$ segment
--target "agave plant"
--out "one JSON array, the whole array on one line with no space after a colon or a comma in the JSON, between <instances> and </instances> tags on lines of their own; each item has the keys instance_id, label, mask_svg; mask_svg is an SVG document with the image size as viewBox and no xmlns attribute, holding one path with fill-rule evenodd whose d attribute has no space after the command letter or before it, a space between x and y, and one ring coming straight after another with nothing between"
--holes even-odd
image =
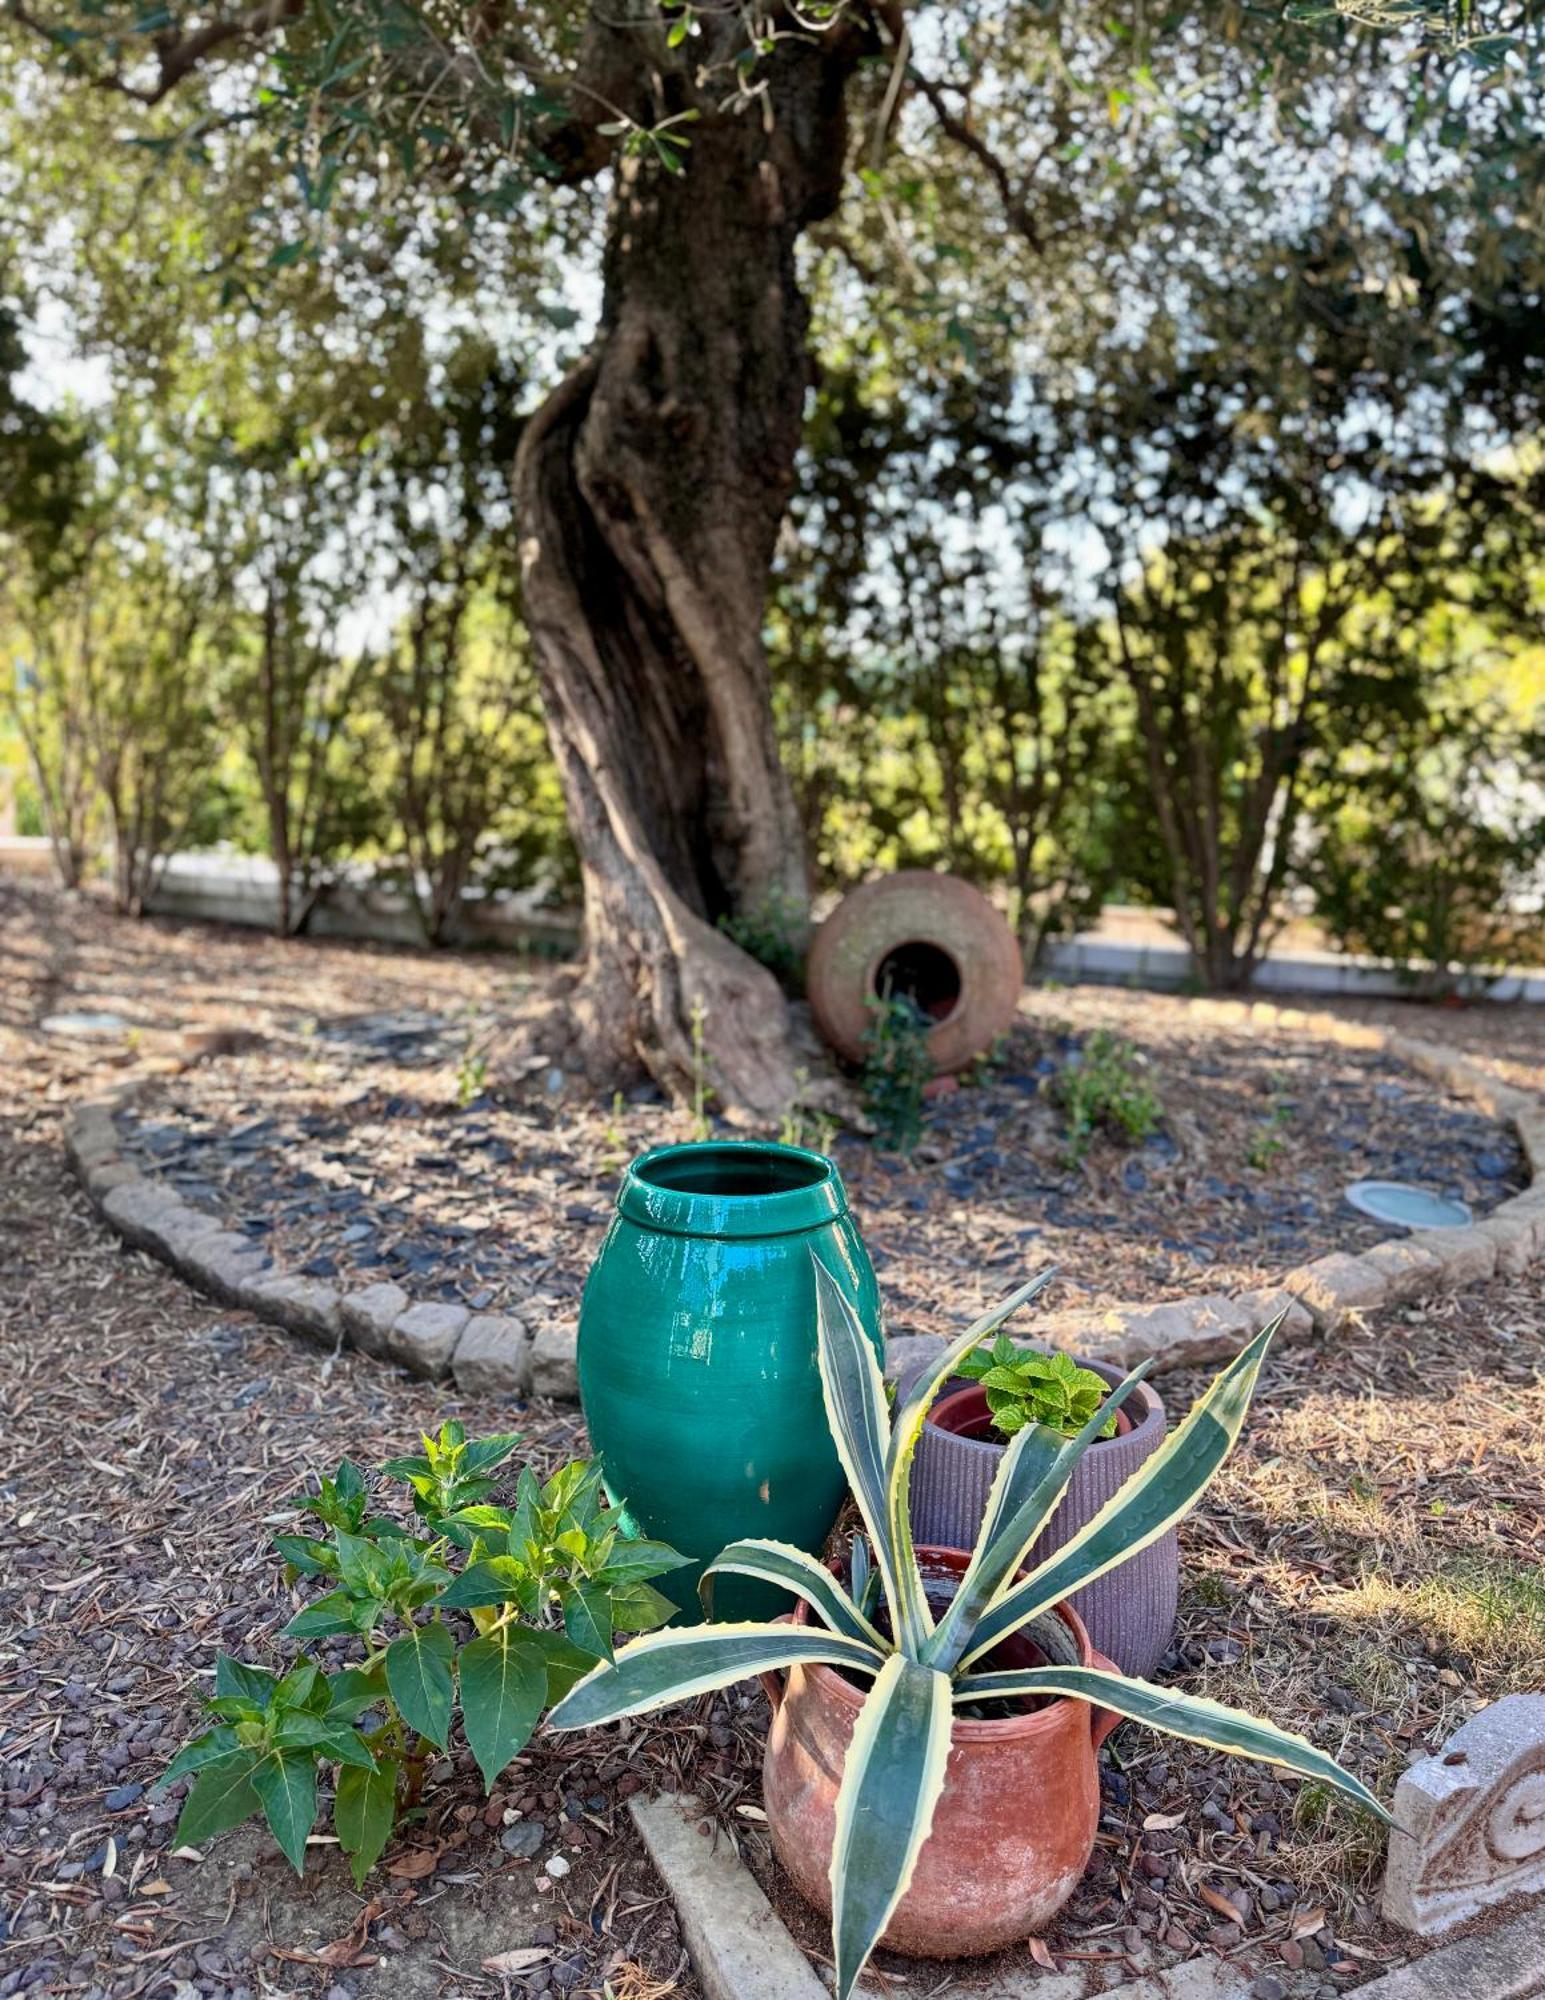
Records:
<instances>
[{"instance_id":1,"label":"agave plant","mask_svg":"<svg viewBox=\"0 0 1545 2000\"><path fill-rule=\"evenodd\" d=\"M909 1471L926 1412L961 1360L1049 1281L1050 1272L1032 1281L961 1334L888 1411L884 1382L868 1341L835 1281L816 1259L819 1359L828 1424L864 1521L888 1615L887 1632L864 1609L870 1594L855 1576L856 1599L820 1561L789 1544L753 1539L733 1543L709 1567L774 1583L802 1598L823 1624L715 1623L640 1637L577 1684L549 1715L550 1729L577 1729L644 1713L795 1662L830 1664L873 1679L844 1761L830 1870L836 2000L846 2000L910 1882L945 1782L954 1707L996 1700L1066 1695L1226 1752L1269 1762L1336 1788L1387 1820L1388 1815L1364 1785L1306 1739L1217 1702L1080 1663L1054 1606L1165 1534L1194 1505L1239 1435L1275 1320L1219 1374L1174 1433L1087 1525L1049 1559L1026 1571L1027 1560L1082 1454L1147 1371L1131 1373L1071 1438L1032 1422L1005 1449L971 1561L947 1607L935 1618L915 1554L909 1520ZM1047 1665L995 1672L989 1655L1019 1631L1033 1637Z\"/></svg>"}]
</instances>

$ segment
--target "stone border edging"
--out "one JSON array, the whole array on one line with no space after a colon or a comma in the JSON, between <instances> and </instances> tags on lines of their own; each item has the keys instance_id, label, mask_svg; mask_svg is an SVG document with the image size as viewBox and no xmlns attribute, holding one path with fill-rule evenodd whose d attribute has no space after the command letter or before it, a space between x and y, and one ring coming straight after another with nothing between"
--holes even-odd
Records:
<instances>
[{"instance_id":1,"label":"stone border edging","mask_svg":"<svg viewBox=\"0 0 1545 2000\"><path fill-rule=\"evenodd\" d=\"M1270 1003L1199 999L1189 1004L1200 1021L1310 1032L1341 1046L1383 1051L1514 1128L1524 1152L1531 1185L1471 1226L1390 1238L1360 1253L1332 1251L1286 1274L1278 1284L1231 1295L1206 1293L1157 1304L1061 1309L1037 1321L1037 1336L1126 1368L1151 1357L1157 1371L1230 1358L1266 1320L1283 1311L1282 1340L1335 1332L1350 1315L1409 1300L1433 1289L1522 1272L1545 1258L1545 1104L1531 1094L1500 1082L1455 1050L1393 1030ZM93 1205L123 1238L164 1260L200 1289L334 1351L348 1344L429 1378L453 1377L462 1393L577 1398L576 1322L571 1319L532 1330L515 1314L483 1314L438 1301L415 1301L401 1286L383 1281L346 1294L322 1280L285 1272L257 1245L145 1175L122 1151L113 1115L131 1104L148 1077L69 1111L63 1128L66 1152ZM887 1376L904 1378L940 1349L937 1335L901 1335L888 1341Z\"/></svg>"},{"instance_id":2,"label":"stone border edging","mask_svg":"<svg viewBox=\"0 0 1545 2000\"><path fill-rule=\"evenodd\" d=\"M162 1259L200 1290L335 1352L348 1344L428 1378L452 1377L463 1394L578 1396L574 1324L545 1326L534 1333L516 1315L483 1313L438 1301L414 1301L402 1287L384 1281L347 1293L321 1280L283 1271L264 1249L144 1174L123 1152L113 1114L128 1107L148 1079L140 1079L68 1113L64 1126L65 1151L93 1206L126 1241Z\"/></svg>"},{"instance_id":3,"label":"stone border edging","mask_svg":"<svg viewBox=\"0 0 1545 2000\"><path fill-rule=\"evenodd\" d=\"M1156 1371L1227 1360L1276 1313L1286 1313L1279 1338L1290 1343L1337 1330L1350 1315L1405 1301L1436 1288L1481 1281L1499 1272L1518 1274L1545 1258L1545 1104L1531 1094L1504 1084L1456 1050L1391 1029L1271 1003L1202 998L1189 1003L1195 1018L1231 1027L1281 1028L1314 1034L1337 1045L1385 1052L1515 1129L1523 1150L1531 1184L1473 1225L1389 1238L1363 1252L1329 1252L1285 1274L1278 1284L1234 1294L1204 1293L1153 1305L1121 1304L1105 1309L1069 1307L1042 1315L1035 1324L1036 1337L1127 1369L1152 1356ZM891 1340L887 1374L906 1377L941 1345L932 1334Z\"/></svg>"}]
</instances>

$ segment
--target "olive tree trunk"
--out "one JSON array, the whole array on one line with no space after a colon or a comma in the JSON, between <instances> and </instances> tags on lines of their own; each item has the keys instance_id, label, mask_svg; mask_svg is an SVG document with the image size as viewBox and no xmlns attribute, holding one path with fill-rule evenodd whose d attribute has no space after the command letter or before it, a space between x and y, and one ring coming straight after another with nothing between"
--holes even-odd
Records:
<instances>
[{"instance_id":1,"label":"olive tree trunk","mask_svg":"<svg viewBox=\"0 0 1545 2000\"><path fill-rule=\"evenodd\" d=\"M768 103L703 117L691 127L687 172L670 174L649 154L619 160L608 230L602 324L593 352L550 396L525 429L516 465L525 609L586 896L583 958L561 1001L574 1062L596 1082L641 1068L677 1092L693 1072L692 1014L699 1013L711 1082L723 1105L765 1117L787 1103L793 1087L786 1004L771 975L716 928L722 917L775 907L802 924L808 896L801 826L776 746L762 630L771 559L792 484L810 370L807 308L795 278L798 233L833 208L844 152L843 95L854 54L791 43L770 64Z\"/></svg>"}]
</instances>

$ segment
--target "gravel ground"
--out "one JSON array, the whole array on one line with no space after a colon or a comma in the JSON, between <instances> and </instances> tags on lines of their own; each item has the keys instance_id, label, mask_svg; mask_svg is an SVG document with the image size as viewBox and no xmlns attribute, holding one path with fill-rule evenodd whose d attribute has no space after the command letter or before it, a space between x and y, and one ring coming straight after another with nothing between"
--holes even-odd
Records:
<instances>
[{"instance_id":1,"label":"gravel ground","mask_svg":"<svg viewBox=\"0 0 1545 2000\"><path fill-rule=\"evenodd\" d=\"M5 1121L0 1249L0 1794L0 1989L138 1994L599 1992L631 2000L695 1991L674 1925L621 1806L629 1788L683 1784L706 1794L758 1864L755 1768L766 1709L756 1694L698 1705L629 1737L541 1746L519 1761L490 1806L470 1769L447 1772L435 1809L360 1898L326 1846L299 1887L262 1834L230 1838L199 1864L167 1854L173 1811L142 1791L183 1734L218 1649L266 1660L292 1606L264 1543L303 1470L383 1457L447 1413L488 1429L509 1419L346 1354L335 1362L202 1300L96 1225L61 1165L61 1111L95 1083L156 1064L188 1028L224 1027L288 1038L321 1015L492 1009L518 975L501 962L272 941L199 927L115 924L98 906L0 890L0 1103ZM1378 1319L1363 1340L1285 1354L1269 1365L1246 1439L1209 1503L1184 1529L1186 1594L1172 1669L1190 1686L1264 1710L1327 1743L1387 1796L1399 1767L1502 1691L1545 1684L1545 1605L1539 1579L1545 1490L1545 1303L1538 1280L1501 1282ZM1303 1994L1351 1989L1406 1949L1372 1914L1379 1846L1357 1817L1310 1791L1124 1727L1114 1738L1097 1862L1044 1951L1099 1992L1136 1969L1216 1952ZM1447 1017L1400 1009L1419 1031L1463 1042L1518 1082L1541 1085L1545 1025L1523 1011L1474 1009ZM939 1220L925 1307L950 1325L996 1282L975 1269L985 1196L963 1188ZM37 1033L40 1017L64 1007L115 1010L140 1025L129 1047ZM542 1466L582 1448L574 1413L534 1405L514 1418ZM502 1842L508 1812L544 1829L536 1860L515 1858ZM516 1980L483 1972L482 1959L521 1946L547 1954ZM857 1155L849 1174L870 1233L870 1179L902 1180ZM668 1125L669 1114L641 1104L619 1150ZM1140 997L1104 995L1123 1022L1149 1015ZM1198 1386L1172 1375L1163 1387L1173 1412ZM818 1956L822 1934L773 1891ZM596 1207L616 1163L596 1162Z\"/></svg>"}]
</instances>

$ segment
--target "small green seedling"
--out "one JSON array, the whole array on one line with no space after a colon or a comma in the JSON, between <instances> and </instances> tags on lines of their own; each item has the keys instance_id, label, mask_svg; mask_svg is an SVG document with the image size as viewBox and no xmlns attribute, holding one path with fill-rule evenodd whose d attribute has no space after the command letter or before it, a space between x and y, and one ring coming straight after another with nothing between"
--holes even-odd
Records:
<instances>
[{"instance_id":1,"label":"small green seedling","mask_svg":"<svg viewBox=\"0 0 1545 2000\"><path fill-rule=\"evenodd\" d=\"M876 1126L876 1142L881 1148L911 1155L921 1137L924 1120L924 1091L934 1072L928 1042L934 1024L909 995L890 993L869 1000L869 1024L865 1031L862 1083L864 1109Z\"/></svg>"},{"instance_id":2,"label":"small green seedling","mask_svg":"<svg viewBox=\"0 0 1545 2000\"><path fill-rule=\"evenodd\" d=\"M1090 1036L1076 1058L1053 1078L1051 1095L1066 1113L1066 1134L1073 1163L1082 1163L1098 1128L1118 1132L1137 1142L1155 1133L1164 1113L1154 1088L1141 1073L1142 1058L1133 1045L1101 1029Z\"/></svg>"}]
</instances>

